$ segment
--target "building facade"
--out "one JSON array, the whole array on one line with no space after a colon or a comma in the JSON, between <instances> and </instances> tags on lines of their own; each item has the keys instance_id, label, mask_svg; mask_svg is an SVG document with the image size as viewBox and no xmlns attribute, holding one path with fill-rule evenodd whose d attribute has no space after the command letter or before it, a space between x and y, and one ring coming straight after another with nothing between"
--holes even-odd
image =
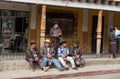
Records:
<instances>
[{"instance_id":1,"label":"building facade","mask_svg":"<svg viewBox=\"0 0 120 79\"><path fill-rule=\"evenodd\" d=\"M50 38L49 35L50 28L52 27L52 22L55 21L59 21L60 23L60 28L62 29L63 33L63 39L67 41L69 46L71 45L73 40L77 39L80 43L80 45L84 53L107 53L108 51L108 36L109 26L116 26L120 27L120 3L118 2L111 1L107 0L34 0L36 1L29 0L23 1L25 0L9 0L9 2L8 2L4 0L0 3L0 21L1 29L0 27L1 36L0 34L1 39L4 43L4 48L11 48L12 44L11 43L11 39L15 37L20 35L21 39L20 45L20 49L24 49L29 45L30 41L35 40L36 40L37 44L39 48L43 45L43 41L47 38Z\"/></svg>"}]
</instances>

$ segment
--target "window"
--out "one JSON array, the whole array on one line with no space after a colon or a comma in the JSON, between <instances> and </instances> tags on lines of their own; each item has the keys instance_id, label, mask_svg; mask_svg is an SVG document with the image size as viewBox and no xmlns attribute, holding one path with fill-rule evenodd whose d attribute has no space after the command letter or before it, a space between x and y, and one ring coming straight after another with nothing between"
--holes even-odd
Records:
<instances>
[{"instance_id":1,"label":"window","mask_svg":"<svg viewBox=\"0 0 120 79\"><path fill-rule=\"evenodd\" d=\"M94 0L94 3L97 3L98 1L99 0Z\"/></svg>"},{"instance_id":2,"label":"window","mask_svg":"<svg viewBox=\"0 0 120 79\"><path fill-rule=\"evenodd\" d=\"M104 4L105 4L106 0L102 0L101 3Z\"/></svg>"},{"instance_id":3,"label":"window","mask_svg":"<svg viewBox=\"0 0 120 79\"><path fill-rule=\"evenodd\" d=\"M112 5L113 1L109 1L109 3L107 4Z\"/></svg>"},{"instance_id":4,"label":"window","mask_svg":"<svg viewBox=\"0 0 120 79\"><path fill-rule=\"evenodd\" d=\"M60 23L59 27L60 27L63 33L63 36L68 37L72 36L75 32L76 31L75 28L75 15L74 14L66 13L61 13L51 12L47 12L47 17L46 30L46 35L49 35L51 27L52 28L53 27L52 24L54 21L58 21Z\"/></svg>"},{"instance_id":5,"label":"window","mask_svg":"<svg viewBox=\"0 0 120 79\"><path fill-rule=\"evenodd\" d=\"M27 46L27 41L28 37L27 39L28 33L28 20L29 12L25 11L21 11L9 10L0 10L0 41L3 41L4 46L5 50L6 48L8 49L9 47L9 50L13 50L13 47L15 47L11 45L15 45L15 38L18 36L22 37L21 38L20 42L21 41L19 45L19 49L22 51L24 51Z\"/></svg>"},{"instance_id":6,"label":"window","mask_svg":"<svg viewBox=\"0 0 120 79\"><path fill-rule=\"evenodd\" d=\"M115 5L118 6L119 6L120 3L119 2L115 2Z\"/></svg>"}]
</instances>

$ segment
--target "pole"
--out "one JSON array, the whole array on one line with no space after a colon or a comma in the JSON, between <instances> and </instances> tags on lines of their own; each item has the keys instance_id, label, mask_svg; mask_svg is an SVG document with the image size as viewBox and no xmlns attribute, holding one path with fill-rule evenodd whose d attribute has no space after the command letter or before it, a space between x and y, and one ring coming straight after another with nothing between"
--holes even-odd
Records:
<instances>
[{"instance_id":1,"label":"pole","mask_svg":"<svg viewBox=\"0 0 120 79\"><path fill-rule=\"evenodd\" d=\"M43 46L45 38L45 34L46 24L46 5L42 5L42 9L41 20L41 25L40 29L41 27L40 34L40 47Z\"/></svg>"},{"instance_id":2,"label":"pole","mask_svg":"<svg viewBox=\"0 0 120 79\"><path fill-rule=\"evenodd\" d=\"M97 45L96 52L97 57L100 57L100 53L101 43L101 39L102 35L101 37L102 29L102 15L103 11L101 9L98 14L98 18L97 31L97 43L96 47Z\"/></svg>"}]
</instances>

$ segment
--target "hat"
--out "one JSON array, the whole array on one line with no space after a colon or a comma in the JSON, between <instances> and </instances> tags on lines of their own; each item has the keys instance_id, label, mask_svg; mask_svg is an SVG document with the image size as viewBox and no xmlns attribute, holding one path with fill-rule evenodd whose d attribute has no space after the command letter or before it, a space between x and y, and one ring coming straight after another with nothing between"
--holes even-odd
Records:
<instances>
[{"instance_id":1,"label":"hat","mask_svg":"<svg viewBox=\"0 0 120 79\"><path fill-rule=\"evenodd\" d=\"M36 44L35 40L32 40L30 44L33 45L31 44Z\"/></svg>"},{"instance_id":2,"label":"hat","mask_svg":"<svg viewBox=\"0 0 120 79\"><path fill-rule=\"evenodd\" d=\"M50 40L48 39L46 39L44 43L50 43Z\"/></svg>"},{"instance_id":3,"label":"hat","mask_svg":"<svg viewBox=\"0 0 120 79\"><path fill-rule=\"evenodd\" d=\"M60 44L61 45L68 42L64 41L61 41Z\"/></svg>"},{"instance_id":4,"label":"hat","mask_svg":"<svg viewBox=\"0 0 120 79\"><path fill-rule=\"evenodd\" d=\"M76 40L72 42L75 44L79 44L79 42L80 41Z\"/></svg>"},{"instance_id":5,"label":"hat","mask_svg":"<svg viewBox=\"0 0 120 79\"><path fill-rule=\"evenodd\" d=\"M53 25L58 24L59 26L59 22L58 21L54 21L53 24Z\"/></svg>"}]
</instances>

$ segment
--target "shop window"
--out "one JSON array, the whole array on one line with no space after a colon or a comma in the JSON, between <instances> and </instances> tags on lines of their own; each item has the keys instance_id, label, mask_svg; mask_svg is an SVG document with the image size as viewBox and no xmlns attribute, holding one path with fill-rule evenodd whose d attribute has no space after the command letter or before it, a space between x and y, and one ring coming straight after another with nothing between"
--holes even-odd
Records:
<instances>
[{"instance_id":1,"label":"shop window","mask_svg":"<svg viewBox=\"0 0 120 79\"><path fill-rule=\"evenodd\" d=\"M3 16L15 16L16 11L15 13L15 11L7 10L3 10Z\"/></svg>"},{"instance_id":2,"label":"shop window","mask_svg":"<svg viewBox=\"0 0 120 79\"><path fill-rule=\"evenodd\" d=\"M0 10L0 41L2 41L4 45L5 51L13 50L11 51L13 52L15 50L19 51L23 51L25 50L27 46L28 34L28 20L29 12L25 11L21 11L7 10ZM16 48L18 47L14 46L16 45L15 39L16 40L17 37L20 37L20 43L18 45L19 49ZM16 47L15 49L14 47L15 47Z\"/></svg>"},{"instance_id":3,"label":"shop window","mask_svg":"<svg viewBox=\"0 0 120 79\"><path fill-rule=\"evenodd\" d=\"M46 30L46 35L48 35L49 37L50 29L53 27L52 24L54 21L58 21L60 25L59 26L61 29L63 33L64 38L65 37L69 37L73 36L76 31L75 27L76 29L75 22L75 14L65 13L58 13L54 12L56 13L52 12L47 12L47 17Z\"/></svg>"}]
</instances>

